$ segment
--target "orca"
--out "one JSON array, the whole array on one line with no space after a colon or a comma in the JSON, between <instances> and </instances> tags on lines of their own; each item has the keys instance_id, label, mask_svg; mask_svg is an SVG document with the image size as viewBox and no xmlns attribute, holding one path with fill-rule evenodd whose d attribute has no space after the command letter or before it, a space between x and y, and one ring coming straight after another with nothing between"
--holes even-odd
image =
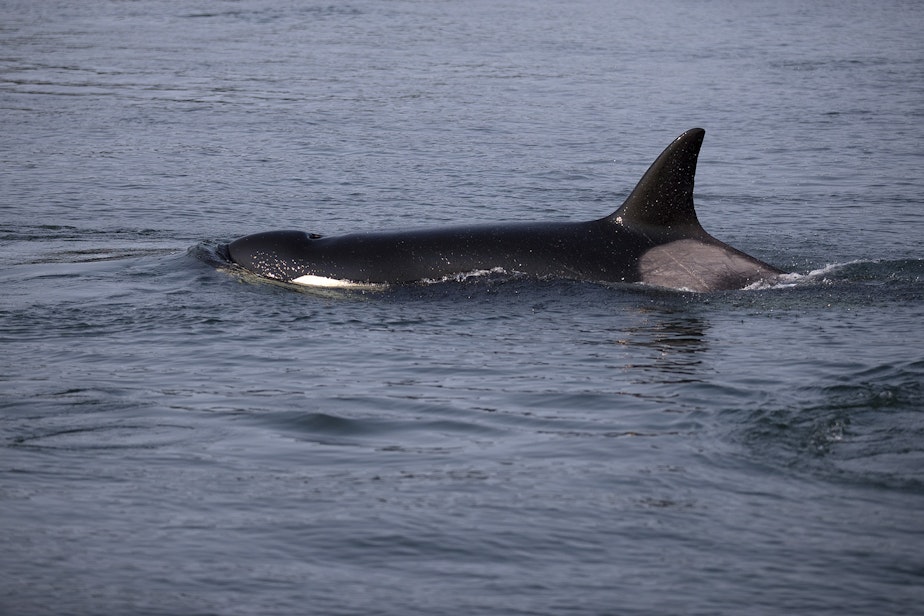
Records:
<instances>
[{"instance_id":1,"label":"orca","mask_svg":"<svg viewBox=\"0 0 924 616\"><path fill-rule=\"evenodd\" d=\"M232 262L259 276L288 283L322 286L365 286L448 280L479 272L503 272L516 275L610 283L635 283L698 292L741 289L755 283L774 280L785 272L748 255L710 236L698 222L693 199L695 169L705 131L696 127L681 134L656 159L621 206L607 217L587 222L535 222L473 225L411 230L375 231L329 236L294 230L263 232L235 239L226 248Z\"/></svg>"}]
</instances>

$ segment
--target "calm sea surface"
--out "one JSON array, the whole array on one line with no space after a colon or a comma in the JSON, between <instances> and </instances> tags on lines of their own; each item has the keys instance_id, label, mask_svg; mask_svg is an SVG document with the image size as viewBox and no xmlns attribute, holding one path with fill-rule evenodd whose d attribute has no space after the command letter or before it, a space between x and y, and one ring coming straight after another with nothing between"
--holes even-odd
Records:
<instances>
[{"instance_id":1,"label":"calm sea surface","mask_svg":"<svg viewBox=\"0 0 924 616\"><path fill-rule=\"evenodd\" d=\"M232 1L0 0L0 614L38 614L467 614L921 614L924 588L924 4L916 1L778 2L678 1ZM682 130L706 127L695 192L700 219L713 236L799 275L778 288L701 295L652 289L494 276L368 292L301 291L244 277L221 260L221 244L247 233L289 227L325 233L489 221L589 220L613 212L657 154Z\"/></svg>"}]
</instances>

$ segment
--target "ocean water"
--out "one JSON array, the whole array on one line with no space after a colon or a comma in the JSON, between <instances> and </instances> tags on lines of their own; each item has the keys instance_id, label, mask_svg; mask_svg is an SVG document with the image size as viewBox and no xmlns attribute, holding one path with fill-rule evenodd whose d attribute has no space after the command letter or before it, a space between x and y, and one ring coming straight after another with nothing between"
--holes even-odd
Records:
<instances>
[{"instance_id":1,"label":"ocean water","mask_svg":"<svg viewBox=\"0 0 924 616\"><path fill-rule=\"evenodd\" d=\"M909 1L791 2L672 1L482 2L232 0L165 2L1 0L0 15L0 612L6 614L914 614L924 602L924 217L924 4ZM496 275L362 292L297 289L248 277L221 260L221 245L248 233L289 227L326 233L490 221L589 220L613 212L663 147L694 125L708 130L697 174L696 205L705 229L724 241L795 274L774 288L705 294Z\"/></svg>"}]
</instances>

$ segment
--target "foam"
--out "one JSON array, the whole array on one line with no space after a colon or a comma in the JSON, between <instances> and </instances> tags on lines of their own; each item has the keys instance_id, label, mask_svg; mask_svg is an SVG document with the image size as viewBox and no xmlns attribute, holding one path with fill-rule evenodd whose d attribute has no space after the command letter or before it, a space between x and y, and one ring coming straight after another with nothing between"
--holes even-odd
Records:
<instances>
[{"instance_id":1,"label":"foam","mask_svg":"<svg viewBox=\"0 0 924 616\"><path fill-rule=\"evenodd\" d=\"M826 276L842 268L859 263L868 262L864 260L854 260L843 263L828 264L821 268L812 270L805 274L795 273L788 273L782 274L773 279L758 281L746 287L745 290L778 289L794 287L802 283L806 283L819 280L825 282Z\"/></svg>"},{"instance_id":2,"label":"foam","mask_svg":"<svg viewBox=\"0 0 924 616\"><path fill-rule=\"evenodd\" d=\"M425 284L436 284L448 282L464 282L471 278L476 278L493 275L507 275L508 271L501 267L496 267L491 269L482 269L463 272L448 275L438 279L423 279L421 282Z\"/></svg>"}]
</instances>

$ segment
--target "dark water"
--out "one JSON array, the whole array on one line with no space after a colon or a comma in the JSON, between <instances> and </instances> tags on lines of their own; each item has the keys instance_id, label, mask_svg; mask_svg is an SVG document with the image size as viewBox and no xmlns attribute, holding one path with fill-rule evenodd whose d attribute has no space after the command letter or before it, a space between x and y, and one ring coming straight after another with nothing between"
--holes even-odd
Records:
<instances>
[{"instance_id":1,"label":"dark water","mask_svg":"<svg viewBox=\"0 0 924 616\"><path fill-rule=\"evenodd\" d=\"M924 595L924 197L924 6L917 2L385 2L325 3L273 1L91 2L0 2L0 610L10 614L918 614ZM778 289L699 295L640 288L491 277L370 293L302 291L259 282L229 270L217 256L220 243L262 229L301 228L325 232L495 220L587 220L611 213L666 143L693 125L708 129L696 186L700 219L713 235L800 276Z\"/></svg>"}]
</instances>

